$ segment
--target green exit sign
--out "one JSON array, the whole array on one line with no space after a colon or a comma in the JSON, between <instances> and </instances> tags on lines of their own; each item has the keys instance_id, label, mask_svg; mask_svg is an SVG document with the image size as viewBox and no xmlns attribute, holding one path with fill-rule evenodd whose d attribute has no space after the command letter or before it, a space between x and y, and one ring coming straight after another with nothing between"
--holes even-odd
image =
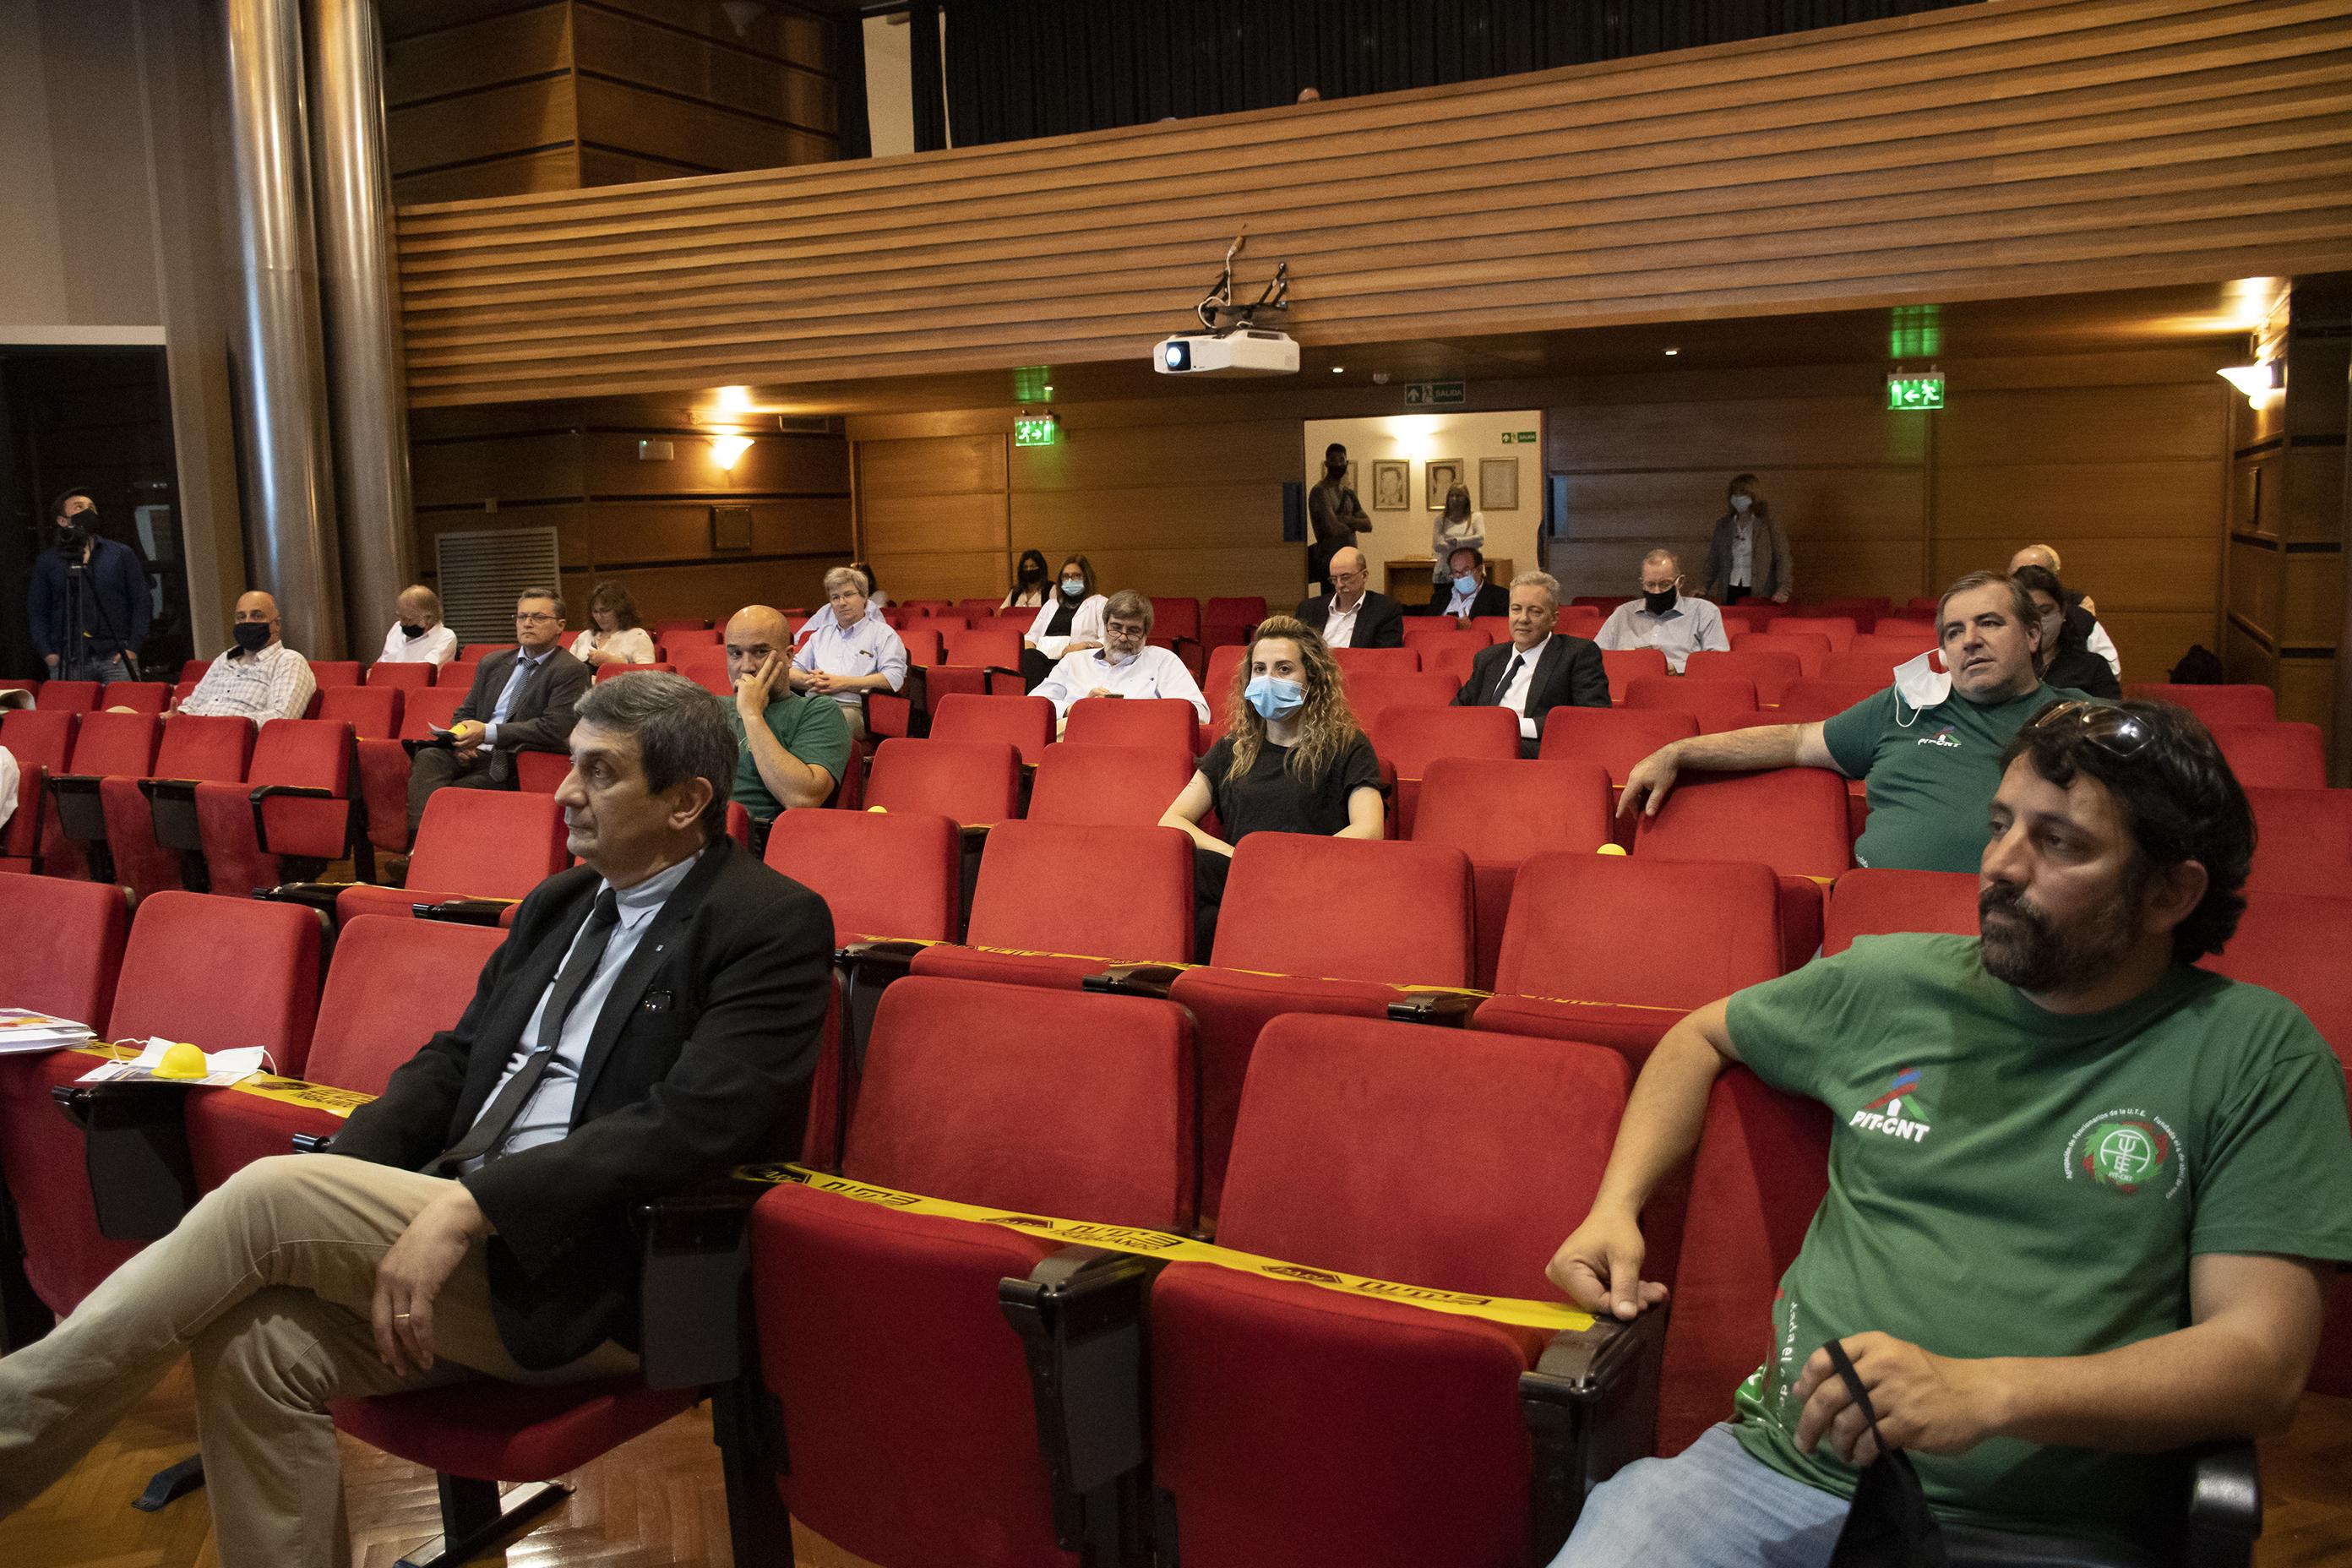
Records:
<instances>
[{"instance_id":1,"label":"green exit sign","mask_svg":"<svg viewBox=\"0 0 2352 1568\"><path fill-rule=\"evenodd\" d=\"M1887 379L1887 407L1892 410L1927 410L1941 409L1946 405L1944 375L1940 372L1923 375L1889 375Z\"/></svg>"},{"instance_id":2,"label":"green exit sign","mask_svg":"<svg viewBox=\"0 0 2352 1568\"><path fill-rule=\"evenodd\" d=\"M1040 416L1024 416L1016 418L1014 431L1014 445L1021 447L1048 447L1058 445L1058 417L1051 414Z\"/></svg>"}]
</instances>

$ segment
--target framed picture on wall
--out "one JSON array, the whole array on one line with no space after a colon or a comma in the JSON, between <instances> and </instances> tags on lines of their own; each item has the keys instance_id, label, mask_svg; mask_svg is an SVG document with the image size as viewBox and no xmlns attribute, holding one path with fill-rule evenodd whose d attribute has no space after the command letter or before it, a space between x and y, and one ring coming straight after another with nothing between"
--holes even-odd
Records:
<instances>
[{"instance_id":1,"label":"framed picture on wall","mask_svg":"<svg viewBox=\"0 0 2352 1568\"><path fill-rule=\"evenodd\" d=\"M1426 510L1439 511L1444 509L1447 493L1455 485L1464 482L1465 467L1461 459L1431 459L1424 466L1426 501Z\"/></svg>"},{"instance_id":2,"label":"framed picture on wall","mask_svg":"<svg viewBox=\"0 0 2352 1568\"><path fill-rule=\"evenodd\" d=\"M1518 459L1515 458L1486 458L1480 460L1479 489L1479 504L1482 510L1511 510L1518 509Z\"/></svg>"},{"instance_id":3,"label":"framed picture on wall","mask_svg":"<svg viewBox=\"0 0 2352 1568\"><path fill-rule=\"evenodd\" d=\"M1380 459L1373 462L1373 493L1370 499L1371 510L1404 510L1410 509L1410 462L1402 459Z\"/></svg>"}]
</instances>

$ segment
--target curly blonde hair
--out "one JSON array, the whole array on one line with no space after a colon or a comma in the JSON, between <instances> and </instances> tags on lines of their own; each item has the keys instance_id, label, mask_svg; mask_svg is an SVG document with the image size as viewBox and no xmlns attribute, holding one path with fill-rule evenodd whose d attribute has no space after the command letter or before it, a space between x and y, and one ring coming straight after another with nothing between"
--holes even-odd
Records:
<instances>
[{"instance_id":1,"label":"curly blonde hair","mask_svg":"<svg viewBox=\"0 0 2352 1568\"><path fill-rule=\"evenodd\" d=\"M1265 739L1265 721L1243 695L1249 684L1255 647L1265 640L1286 639L1297 645L1306 681L1305 701L1298 712L1298 735L1285 766L1296 776L1312 776L1334 765L1360 731L1346 696L1338 663L1319 632L1293 616L1276 615L1260 621L1234 675L1229 702L1233 759L1225 775L1228 782L1244 777L1254 766Z\"/></svg>"}]
</instances>

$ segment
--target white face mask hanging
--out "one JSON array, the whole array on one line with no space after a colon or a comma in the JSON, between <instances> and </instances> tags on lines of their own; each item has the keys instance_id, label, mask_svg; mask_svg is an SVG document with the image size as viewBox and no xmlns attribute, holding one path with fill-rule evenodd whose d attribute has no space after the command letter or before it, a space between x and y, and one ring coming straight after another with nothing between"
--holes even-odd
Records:
<instances>
[{"instance_id":1,"label":"white face mask hanging","mask_svg":"<svg viewBox=\"0 0 2352 1568\"><path fill-rule=\"evenodd\" d=\"M1949 673L1934 667L1935 653L1931 649L1895 668L1894 671L1894 684L1897 698L1897 723L1906 725L1915 721L1919 710L1940 704L1949 698L1952 683ZM1913 710L1910 719L1902 717L1902 708L1906 705Z\"/></svg>"}]
</instances>

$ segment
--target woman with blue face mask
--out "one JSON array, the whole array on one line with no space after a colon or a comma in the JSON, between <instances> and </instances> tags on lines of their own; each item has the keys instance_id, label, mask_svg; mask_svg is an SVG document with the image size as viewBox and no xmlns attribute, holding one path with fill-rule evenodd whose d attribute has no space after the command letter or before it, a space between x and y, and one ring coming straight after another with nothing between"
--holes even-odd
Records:
<instances>
[{"instance_id":1,"label":"woman with blue face mask","mask_svg":"<svg viewBox=\"0 0 2352 1568\"><path fill-rule=\"evenodd\" d=\"M1261 622L1225 699L1230 728L1198 763L1193 776L1160 821L1187 833L1195 842L1196 963L1211 958L1215 922L1234 845L1253 832L1270 831L1378 839L1385 829L1378 760L1348 704L1337 662L1318 634L1294 617L1276 616ZM1226 837L1214 837L1199 826L1213 810Z\"/></svg>"},{"instance_id":2,"label":"woman with blue face mask","mask_svg":"<svg viewBox=\"0 0 2352 1568\"><path fill-rule=\"evenodd\" d=\"M1095 571L1087 556L1076 554L1066 557L1048 584L1045 601L1024 640L1022 668L1026 687L1033 689L1046 679L1056 663L1070 653L1099 648L1103 644L1105 611L1108 597L1098 591Z\"/></svg>"}]
</instances>

